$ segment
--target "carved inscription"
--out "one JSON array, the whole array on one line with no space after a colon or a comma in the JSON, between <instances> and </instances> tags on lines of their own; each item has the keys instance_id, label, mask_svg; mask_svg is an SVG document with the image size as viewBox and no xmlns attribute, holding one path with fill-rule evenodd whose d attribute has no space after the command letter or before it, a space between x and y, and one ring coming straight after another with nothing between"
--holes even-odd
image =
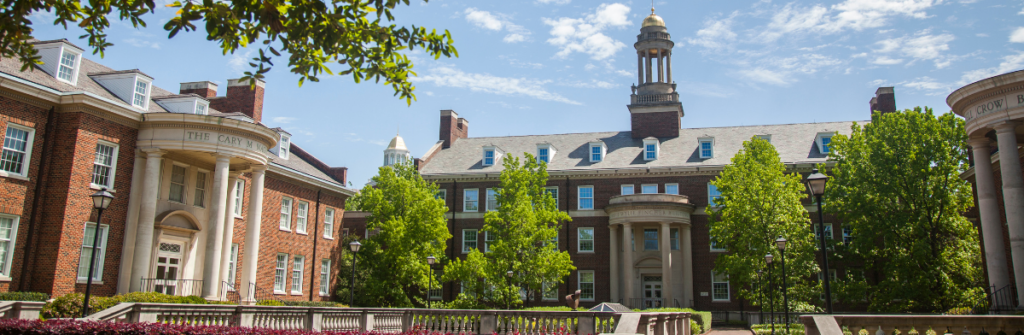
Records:
<instances>
[{"instance_id":1,"label":"carved inscription","mask_svg":"<svg viewBox=\"0 0 1024 335\"><path fill-rule=\"evenodd\" d=\"M216 134L208 132L194 131L186 131L186 141L211 143L215 140L218 144L262 152L268 151L267 150L266 146L258 142L241 137L224 134Z\"/></svg>"},{"instance_id":2,"label":"carved inscription","mask_svg":"<svg viewBox=\"0 0 1024 335\"><path fill-rule=\"evenodd\" d=\"M1024 93L1010 93L1012 94L995 99L982 102L966 109L963 114L966 120L970 121L975 118L984 116L992 113L1006 110L1010 108L1018 107L1024 105Z\"/></svg>"}]
</instances>

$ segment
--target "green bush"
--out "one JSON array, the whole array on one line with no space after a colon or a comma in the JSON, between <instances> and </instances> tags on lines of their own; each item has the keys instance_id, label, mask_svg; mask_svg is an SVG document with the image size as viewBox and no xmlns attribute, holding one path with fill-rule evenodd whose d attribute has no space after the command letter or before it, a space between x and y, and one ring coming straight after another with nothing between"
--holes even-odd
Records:
<instances>
[{"instance_id":1,"label":"green bush","mask_svg":"<svg viewBox=\"0 0 1024 335\"><path fill-rule=\"evenodd\" d=\"M230 302L209 301L197 296L175 296L152 292L132 292L124 294L107 297L94 296L90 297L90 313L95 313L114 306L121 302L130 303L163 303L186 304L234 304ZM54 318L58 318L81 317L82 303L84 295L80 293L71 293L58 297L50 302L45 304L41 312L43 318L49 319Z\"/></svg>"},{"instance_id":2,"label":"green bush","mask_svg":"<svg viewBox=\"0 0 1024 335\"><path fill-rule=\"evenodd\" d=\"M314 307L347 307L347 305L331 301L283 301L284 306L291 306Z\"/></svg>"},{"instance_id":3,"label":"green bush","mask_svg":"<svg viewBox=\"0 0 1024 335\"><path fill-rule=\"evenodd\" d=\"M973 314L972 312L972 308L966 307L955 307L957 308L952 308L945 312L946 315L969 315Z\"/></svg>"},{"instance_id":4,"label":"green bush","mask_svg":"<svg viewBox=\"0 0 1024 335\"><path fill-rule=\"evenodd\" d=\"M522 309L525 311L572 311L572 309L566 306L540 306L538 307L533 307ZM583 309L581 308L581 310L585 310Z\"/></svg>"},{"instance_id":5,"label":"green bush","mask_svg":"<svg viewBox=\"0 0 1024 335\"><path fill-rule=\"evenodd\" d=\"M689 308L657 308L655 309L650 309L642 310L642 312L687 312L691 313L693 321L697 321L700 326L701 331L698 333L703 333L711 330L712 319L711 312L705 312L697 311L693 309Z\"/></svg>"},{"instance_id":6,"label":"green bush","mask_svg":"<svg viewBox=\"0 0 1024 335\"><path fill-rule=\"evenodd\" d=\"M755 335L769 335L772 333L771 328L771 324L756 324L751 326L751 329ZM790 324L790 331L788 335L805 335L805 330L803 324L796 323L794 324ZM786 335L786 324L775 324L775 333L777 334Z\"/></svg>"},{"instance_id":7,"label":"green bush","mask_svg":"<svg viewBox=\"0 0 1024 335\"><path fill-rule=\"evenodd\" d=\"M690 321L690 330L691 334L701 334L701 327L696 320L692 319Z\"/></svg>"},{"instance_id":8,"label":"green bush","mask_svg":"<svg viewBox=\"0 0 1024 335\"><path fill-rule=\"evenodd\" d=\"M49 299L49 295L45 293L35 292L2 292L0 295L0 301L45 301Z\"/></svg>"},{"instance_id":9,"label":"green bush","mask_svg":"<svg viewBox=\"0 0 1024 335\"><path fill-rule=\"evenodd\" d=\"M258 306L284 306L286 305L282 302L277 300L260 300L255 304Z\"/></svg>"}]
</instances>

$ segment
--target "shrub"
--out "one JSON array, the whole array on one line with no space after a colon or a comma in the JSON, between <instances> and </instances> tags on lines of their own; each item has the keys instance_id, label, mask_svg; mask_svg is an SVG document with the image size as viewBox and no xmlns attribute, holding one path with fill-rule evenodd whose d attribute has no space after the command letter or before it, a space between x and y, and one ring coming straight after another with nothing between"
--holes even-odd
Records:
<instances>
[{"instance_id":1,"label":"shrub","mask_svg":"<svg viewBox=\"0 0 1024 335\"><path fill-rule=\"evenodd\" d=\"M175 296L154 292L131 292L120 295L116 295L111 297L104 297L94 296L90 297L90 312L95 313L111 307L123 302L128 303L164 303L187 304L235 304L230 302L209 301L197 296ZM80 317L84 295L80 293L71 293L58 297L44 306L41 312L42 317L48 319L57 318Z\"/></svg>"},{"instance_id":2,"label":"shrub","mask_svg":"<svg viewBox=\"0 0 1024 335\"><path fill-rule=\"evenodd\" d=\"M691 334L701 334L701 327L699 323L697 323L697 321L691 318L690 323L690 328Z\"/></svg>"},{"instance_id":3,"label":"shrub","mask_svg":"<svg viewBox=\"0 0 1024 335\"><path fill-rule=\"evenodd\" d=\"M522 309L525 311L572 311L572 309L566 306L541 306L539 307L533 307ZM580 310L586 310L582 308L581 308Z\"/></svg>"},{"instance_id":4,"label":"shrub","mask_svg":"<svg viewBox=\"0 0 1024 335\"><path fill-rule=\"evenodd\" d=\"M283 301L283 305L288 306L316 307L347 307L347 305L331 301Z\"/></svg>"},{"instance_id":5,"label":"shrub","mask_svg":"<svg viewBox=\"0 0 1024 335\"><path fill-rule=\"evenodd\" d=\"M45 301L49 299L49 295L45 293L35 292L2 292L0 295L0 301Z\"/></svg>"},{"instance_id":6,"label":"shrub","mask_svg":"<svg viewBox=\"0 0 1024 335\"><path fill-rule=\"evenodd\" d=\"M772 333L771 328L771 324L756 324L751 326L751 330L753 331L755 335L769 335ZM795 323L790 325L790 330L789 335L805 335L805 330L803 324ZM775 324L775 329L776 334L786 335L786 324Z\"/></svg>"},{"instance_id":7,"label":"shrub","mask_svg":"<svg viewBox=\"0 0 1024 335\"><path fill-rule=\"evenodd\" d=\"M711 312L705 312L697 311L693 309L689 308L657 308L655 309L650 309L642 310L642 312L689 312L692 316L692 320L696 321L700 326L700 332L695 334L703 333L711 330L712 319Z\"/></svg>"},{"instance_id":8,"label":"shrub","mask_svg":"<svg viewBox=\"0 0 1024 335\"><path fill-rule=\"evenodd\" d=\"M948 315L969 315L973 314L972 309L973 308L965 307L955 307L957 308L952 308L948 310L945 314Z\"/></svg>"},{"instance_id":9,"label":"shrub","mask_svg":"<svg viewBox=\"0 0 1024 335\"><path fill-rule=\"evenodd\" d=\"M286 305L282 302L277 300L260 300L255 304L258 306L284 306Z\"/></svg>"}]
</instances>

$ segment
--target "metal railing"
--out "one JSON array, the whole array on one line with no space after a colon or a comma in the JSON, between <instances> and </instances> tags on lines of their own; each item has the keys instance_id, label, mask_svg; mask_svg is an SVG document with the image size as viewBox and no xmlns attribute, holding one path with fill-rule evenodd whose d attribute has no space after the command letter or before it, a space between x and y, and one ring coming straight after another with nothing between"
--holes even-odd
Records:
<instances>
[{"instance_id":1,"label":"metal railing","mask_svg":"<svg viewBox=\"0 0 1024 335\"><path fill-rule=\"evenodd\" d=\"M261 301L274 301L283 302L272 293L258 286L254 282L250 282L249 284L248 299L245 301L252 301L258 303Z\"/></svg>"},{"instance_id":2,"label":"metal railing","mask_svg":"<svg viewBox=\"0 0 1024 335\"><path fill-rule=\"evenodd\" d=\"M630 298L625 300L624 304L620 298L620 303L633 310L642 310L655 308L674 307L670 305L670 300L665 298L660 298L656 299L652 298Z\"/></svg>"},{"instance_id":3,"label":"metal railing","mask_svg":"<svg viewBox=\"0 0 1024 335\"><path fill-rule=\"evenodd\" d=\"M233 284L226 281L222 281L221 290L220 289L221 297L221 301L230 301L238 305L241 301L241 293L236 290Z\"/></svg>"},{"instance_id":4,"label":"metal railing","mask_svg":"<svg viewBox=\"0 0 1024 335\"><path fill-rule=\"evenodd\" d=\"M1011 284L998 289L994 286L990 286L990 298L989 300L992 304L989 309L990 313L998 313L1015 312L1017 305L1017 294L1015 286Z\"/></svg>"},{"instance_id":5,"label":"metal railing","mask_svg":"<svg viewBox=\"0 0 1024 335\"><path fill-rule=\"evenodd\" d=\"M911 334L915 331L920 334L925 334L929 329L938 334L944 334L951 333L961 335L968 335L985 333L992 334L1013 334L1024 327L1024 316L982 315L949 316L944 315L802 315L799 320L804 324L806 335L831 334L842 334L844 328L856 335L863 329L869 334L882 333L892 335L896 329L905 334Z\"/></svg>"},{"instance_id":6,"label":"metal railing","mask_svg":"<svg viewBox=\"0 0 1024 335\"><path fill-rule=\"evenodd\" d=\"M141 290L147 292L155 292L177 296L202 296L203 284L203 279L169 279L147 278L141 278Z\"/></svg>"}]
</instances>

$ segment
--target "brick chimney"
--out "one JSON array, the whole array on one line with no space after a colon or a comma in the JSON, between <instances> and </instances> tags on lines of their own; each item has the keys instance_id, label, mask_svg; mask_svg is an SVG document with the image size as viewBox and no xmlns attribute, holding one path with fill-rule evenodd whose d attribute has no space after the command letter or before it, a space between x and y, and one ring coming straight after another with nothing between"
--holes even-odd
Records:
<instances>
[{"instance_id":1,"label":"brick chimney","mask_svg":"<svg viewBox=\"0 0 1024 335\"><path fill-rule=\"evenodd\" d=\"M882 113L891 113L896 111L896 107L894 95L894 87L879 87L876 91L876 95L870 101L870 111L873 116L874 111L879 111Z\"/></svg>"},{"instance_id":2,"label":"brick chimney","mask_svg":"<svg viewBox=\"0 0 1024 335\"><path fill-rule=\"evenodd\" d=\"M460 138L468 138L468 121L463 118L459 118L457 113L452 110L441 110L440 135L439 141L445 141L442 145L442 149L450 148L455 141Z\"/></svg>"},{"instance_id":3,"label":"brick chimney","mask_svg":"<svg viewBox=\"0 0 1024 335\"><path fill-rule=\"evenodd\" d=\"M210 100L211 108L224 113L241 113L250 117L256 122L261 122L265 84L263 80L257 80L254 88L250 88L250 84L248 80L241 81L237 79L229 79L228 84L227 93L225 97L220 97Z\"/></svg>"},{"instance_id":4,"label":"brick chimney","mask_svg":"<svg viewBox=\"0 0 1024 335\"><path fill-rule=\"evenodd\" d=\"M180 94L196 94L203 97L208 99L216 97L217 93L218 85L212 82L208 81L201 81L197 82L188 82L180 84Z\"/></svg>"},{"instance_id":5,"label":"brick chimney","mask_svg":"<svg viewBox=\"0 0 1024 335\"><path fill-rule=\"evenodd\" d=\"M327 172L332 178L339 182L345 187L347 183L347 167L330 167Z\"/></svg>"}]
</instances>

